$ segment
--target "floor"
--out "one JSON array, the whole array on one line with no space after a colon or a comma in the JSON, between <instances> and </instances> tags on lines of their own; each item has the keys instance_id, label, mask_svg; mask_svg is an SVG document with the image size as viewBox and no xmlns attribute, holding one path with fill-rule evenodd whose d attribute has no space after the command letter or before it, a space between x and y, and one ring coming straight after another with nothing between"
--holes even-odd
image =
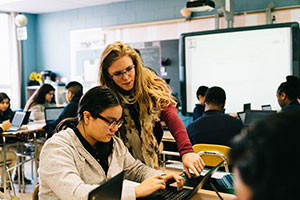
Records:
<instances>
[{"instance_id":1,"label":"floor","mask_svg":"<svg viewBox=\"0 0 300 200\"><path fill-rule=\"evenodd\" d=\"M32 198L32 192L35 186L34 175L34 173L32 176L31 169L31 162L27 162L26 164L25 162L25 177L32 180L32 184L25 185L25 193L19 193L19 188L17 183L13 185L15 186L14 187L16 192L16 197L8 197L8 195L5 196L4 194L0 192L0 200L4 199L21 200L31 200ZM11 194L12 196L12 191Z\"/></svg>"}]
</instances>

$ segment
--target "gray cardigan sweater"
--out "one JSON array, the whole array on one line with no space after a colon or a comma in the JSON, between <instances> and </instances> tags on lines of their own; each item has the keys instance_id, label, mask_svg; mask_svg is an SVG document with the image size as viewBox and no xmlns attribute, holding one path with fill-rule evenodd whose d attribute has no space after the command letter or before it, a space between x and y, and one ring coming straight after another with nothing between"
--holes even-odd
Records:
<instances>
[{"instance_id":1,"label":"gray cardigan sweater","mask_svg":"<svg viewBox=\"0 0 300 200\"><path fill-rule=\"evenodd\" d=\"M86 200L90 191L97 187L120 172L125 170L125 179L137 182L141 182L147 178L162 173L146 166L138 160L134 159L120 139L116 137L113 137L113 152L109 157L109 168L106 175L100 164L93 157L84 147L72 129L69 128L53 135L45 144L41 152L39 174L40 178L39 199L42 200L54 200L58 199L75 200ZM129 181L124 181L122 195L122 199L135 199L135 194L134 187L137 185Z\"/></svg>"}]
</instances>

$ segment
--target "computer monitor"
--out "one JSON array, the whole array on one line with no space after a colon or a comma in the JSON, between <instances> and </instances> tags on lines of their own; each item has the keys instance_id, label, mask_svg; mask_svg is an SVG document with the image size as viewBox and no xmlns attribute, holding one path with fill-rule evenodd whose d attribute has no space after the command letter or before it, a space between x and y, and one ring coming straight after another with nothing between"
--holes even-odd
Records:
<instances>
[{"instance_id":1,"label":"computer monitor","mask_svg":"<svg viewBox=\"0 0 300 200\"><path fill-rule=\"evenodd\" d=\"M276 111L264 110L249 110L251 111L246 111L245 119L244 124L247 127L256 122L264 119L267 117L276 113Z\"/></svg>"}]
</instances>

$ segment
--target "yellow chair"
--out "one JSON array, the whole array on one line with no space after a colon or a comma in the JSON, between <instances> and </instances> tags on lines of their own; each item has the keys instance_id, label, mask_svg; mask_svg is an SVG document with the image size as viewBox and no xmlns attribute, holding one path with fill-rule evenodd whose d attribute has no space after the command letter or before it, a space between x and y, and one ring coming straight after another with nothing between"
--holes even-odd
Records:
<instances>
[{"instance_id":1,"label":"yellow chair","mask_svg":"<svg viewBox=\"0 0 300 200\"><path fill-rule=\"evenodd\" d=\"M214 167L215 166L223 160L224 160L224 164L222 164L222 168L224 166L226 172L229 172L229 168L228 167L229 163L229 159L228 155L229 151L231 148L227 146L223 145L207 144L195 144L197 145L193 145L193 149L203 160L206 166L210 166Z\"/></svg>"},{"instance_id":2,"label":"yellow chair","mask_svg":"<svg viewBox=\"0 0 300 200\"><path fill-rule=\"evenodd\" d=\"M38 195L39 191L39 184L37 184L33 190L32 195L32 200L38 200L39 199Z\"/></svg>"}]
</instances>

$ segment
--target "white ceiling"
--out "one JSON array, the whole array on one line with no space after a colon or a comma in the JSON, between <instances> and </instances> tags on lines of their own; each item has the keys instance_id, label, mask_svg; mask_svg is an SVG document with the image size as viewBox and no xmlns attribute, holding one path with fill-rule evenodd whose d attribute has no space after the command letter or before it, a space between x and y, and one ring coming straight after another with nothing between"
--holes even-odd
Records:
<instances>
[{"instance_id":1,"label":"white ceiling","mask_svg":"<svg viewBox=\"0 0 300 200\"><path fill-rule=\"evenodd\" d=\"M117 2L126 1L131 1L129 0L0 0L0 11L9 12L13 12L11 11L18 12L27 13L31 13L35 14L53 12L67 10L71 9L80 8L91 6L101 5L106 4Z\"/></svg>"}]
</instances>

